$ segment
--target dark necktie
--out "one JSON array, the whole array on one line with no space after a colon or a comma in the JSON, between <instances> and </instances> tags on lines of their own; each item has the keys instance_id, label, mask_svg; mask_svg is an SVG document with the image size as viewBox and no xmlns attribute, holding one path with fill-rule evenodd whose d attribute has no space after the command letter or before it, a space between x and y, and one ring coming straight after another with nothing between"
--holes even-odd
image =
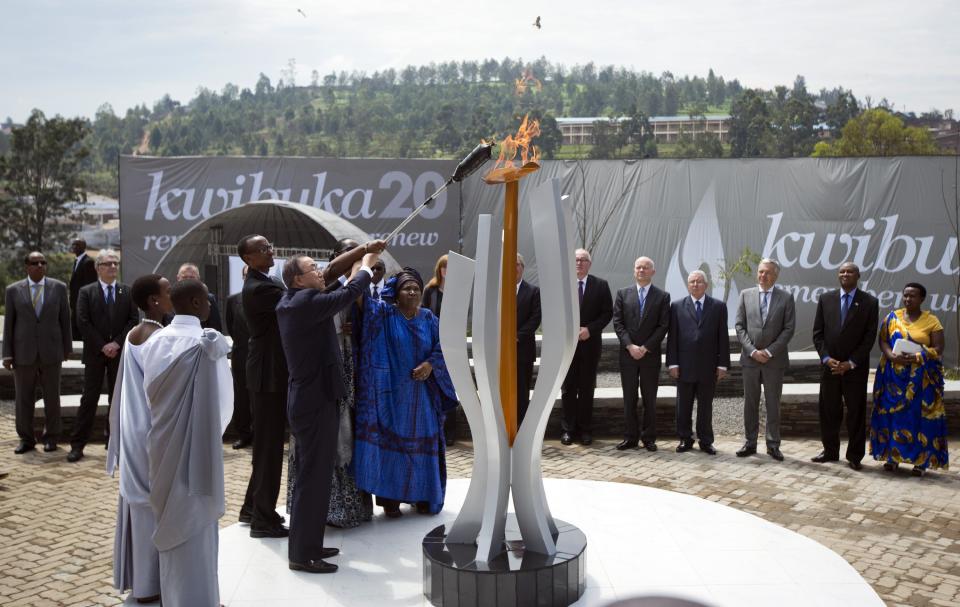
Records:
<instances>
[{"instance_id":1,"label":"dark necktie","mask_svg":"<svg viewBox=\"0 0 960 607\"><path fill-rule=\"evenodd\" d=\"M849 305L850 293L845 293L842 298L841 311L841 327L845 322L845 320L849 311Z\"/></svg>"},{"instance_id":2,"label":"dark necktie","mask_svg":"<svg viewBox=\"0 0 960 607\"><path fill-rule=\"evenodd\" d=\"M698 325L701 324L702 316L702 302L698 301L696 303L696 317Z\"/></svg>"},{"instance_id":3,"label":"dark necktie","mask_svg":"<svg viewBox=\"0 0 960 607\"><path fill-rule=\"evenodd\" d=\"M372 294L372 298L375 300L379 300L379 293L378 289L375 285L373 288Z\"/></svg>"},{"instance_id":4,"label":"dark necktie","mask_svg":"<svg viewBox=\"0 0 960 607\"><path fill-rule=\"evenodd\" d=\"M579 282L578 280L578 294L580 303L582 304L583 297L584 291L584 280L580 280Z\"/></svg>"},{"instance_id":5,"label":"dark necktie","mask_svg":"<svg viewBox=\"0 0 960 607\"><path fill-rule=\"evenodd\" d=\"M106 303L109 308L113 306L114 302L113 285L107 285L107 290Z\"/></svg>"},{"instance_id":6,"label":"dark necktie","mask_svg":"<svg viewBox=\"0 0 960 607\"><path fill-rule=\"evenodd\" d=\"M760 305L761 322L765 323L766 318L768 310L768 300L769 292L765 290L762 294L761 307Z\"/></svg>"},{"instance_id":7,"label":"dark necktie","mask_svg":"<svg viewBox=\"0 0 960 607\"><path fill-rule=\"evenodd\" d=\"M644 311L645 297L645 288L641 287L638 291L639 291L639 310L641 317Z\"/></svg>"}]
</instances>

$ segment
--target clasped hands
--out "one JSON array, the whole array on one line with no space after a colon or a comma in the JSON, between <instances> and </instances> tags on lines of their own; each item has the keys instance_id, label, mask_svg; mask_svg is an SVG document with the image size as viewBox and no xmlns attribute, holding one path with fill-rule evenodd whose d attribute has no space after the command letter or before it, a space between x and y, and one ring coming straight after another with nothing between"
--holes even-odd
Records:
<instances>
[{"instance_id":1,"label":"clasped hands","mask_svg":"<svg viewBox=\"0 0 960 607\"><path fill-rule=\"evenodd\" d=\"M841 376L853 369L853 365L848 361L842 361L842 362L829 357L825 364L831 370L831 374Z\"/></svg>"},{"instance_id":2,"label":"clasped hands","mask_svg":"<svg viewBox=\"0 0 960 607\"><path fill-rule=\"evenodd\" d=\"M120 352L121 346L115 342L109 342L102 347L101 352L108 358L112 359L116 357Z\"/></svg>"}]
</instances>

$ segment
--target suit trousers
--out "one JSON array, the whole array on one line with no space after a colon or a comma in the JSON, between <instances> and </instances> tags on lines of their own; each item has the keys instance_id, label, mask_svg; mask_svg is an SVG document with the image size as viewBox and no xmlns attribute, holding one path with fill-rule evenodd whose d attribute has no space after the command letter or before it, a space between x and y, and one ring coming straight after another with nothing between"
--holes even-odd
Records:
<instances>
[{"instance_id":1,"label":"suit trousers","mask_svg":"<svg viewBox=\"0 0 960 607\"><path fill-rule=\"evenodd\" d=\"M246 363L247 355L246 351L232 353L231 369L234 393L234 410L230 425L239 438L249 440L252 436L252 412L249 392L246 381Z\"/></svg>"},{"instance_id":2,"label":"suit trousers","mask_svg":"<svg viewBox=\"0 0 960 607\"><path fill-rule=\"evenodd\" d=\"M275 512L280 489L282 471L287 394L286 392L259 392L249 391L253 415L252 470L241 512L251 514L251 528L260 529L274 527L280 523L280 516Z\"/></svg>"},{"instance_id":3,"label":"suit trousers","mask_svg":"<svg viewBox=\"0 0 960 607\"><path fill-rule=\"evenodd\" d=\"M71 448L82 450L89 441L96 416L97 407L103 387L103 383L105 376L107 381L108 409L107 419L109 419L109 403L111 403L120 361L120 355L112 359L99 355L91 362L84 364L84 387L71 438ZM104 435L109 438L109 426L108 424Z\"/></svg>"},{"instance_id":4,"label":"suit trousers","mask_svg":"<svg viewBox=\"0 0 960 607\"><path fill-rule=\"evenodd\" d=\"M592 417L597 370L600 353L599 342L596 347L591 347L581 344L574 356L561 388L562 414L561 424L563 431L573 434L592 433Z\"/></svg>"},{"instance_id":5,"label":"suit trousers","mask_svg":"<svg viewBox=\"0 0 960 607\"><path fill-rule=\"evenodd\" d=\"M534 360L522 360L518 359L517 384L518 395L517 402L518 429L526 414L529 404Z\"/></svg>"},{"instance_id":6,"label":"suit trousers","mask_svg":"<svg viewBox=\"0 0 960 607\"><path fill-rule=\"evenodd\" d=\"M60 385L61 363L43 365L38 362L32 365L16 365L13 370L15 389L15 408L16 430L20 439L32 445L36 443L33 425L35 406L35 396L38 379L41 386L44 403L45 427L41 440L56 442L61 432L61 418Z\"/></svg>"},{"instance_id":7,"label":"suit trousers","mask_svg":"<svg viewBox=\"0 0 960 607\"><path fill-rule=\"evenodd\" d=\"M859 463L865 455L866 427L866 397L868 376L866 366L859 372L849 372L843 376L837 376L826 371L822 372L819 395L819 411L821 438L825 455L832 457L839 457L840 440L839 433L844 414L844 403L847 409L846 422L848 437L846 460Z\"/></svg>"},{"instance_id":8,"label":"suit trousers","mask_svg":"<svg viewBox=\"0 0 960 607\"><path fill-rule=\"evenodd\" d=\"M785 368L770 368L764 365L758 366L742 366L742 370L744 390L744 418L745 444L755 448L757 444L759 425L759 409L761 390L761 385L765 401L766 419L765 438L767 447L779 447L781 443L780 430L780 406Z\"/></svg>"},{"instance_id":9,"label":"suit trousers","mask_svg":"<svg viewBox=\"0 0 960 607\"><path fill-rule=\"evenodd\" d=\"M620 356L620 371L624 411L624 439L630 441L641 441L644 445L656 442L656 405L660 366L639 366L636 361L626 352L622 352ZM638 418L637 409L638 401L642 403L642 431Z\"/></svg>"},{"instance_id":10,"label":"suit trousers","mask_svg":"<svg viewBox=\"0 0 960 607\"><path fill-rule=\"evenodd\" d=\"M303 564L310 560L320 559L324 541L324 534L329 509L332 477L336 458L337 439L339 428L338 402L319 401L321 406L308 422L300 416L296 427L291 426L291 432L294 436L296 473L290 512L291 516L288 555L290 561Z\"/></svg>"},{"instance_id":11,"label":"suit trousers","mask_svg":"<svg viewBox=\"0 0 960 607\"><path fill-rule=\"evenodd\" d=\"M705 381L693 382L677 381L677 406L676 417L677 433L683 442L693 442L692 416L694 399L696 399L696 437L701 446L714 444L714 434L712 426L712 403L716 385L715 381Z\"/></svg>"}]
</instances>

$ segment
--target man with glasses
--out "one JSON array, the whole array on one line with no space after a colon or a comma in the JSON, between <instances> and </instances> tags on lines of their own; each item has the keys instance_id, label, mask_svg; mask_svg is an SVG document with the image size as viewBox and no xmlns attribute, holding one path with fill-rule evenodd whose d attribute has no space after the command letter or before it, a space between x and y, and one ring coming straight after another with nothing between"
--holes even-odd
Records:
<instances>
[{"instance_id":1,"label":"man with glasses","mask_svg":"<svg viewBox=\"0 0 960 607\"><path fill-rule=\"evenodd\" d=\"M75 462L81 459L93 427L104 378L107 378L108 412L119 366L121 349L127 334L139 321L139 315L127 285L117 282L120 263L119 254L111 249L103 249L95 261L98 280L80 289L77 304L77 323L83 339L84 387L71 438L71 448L66 461Z\"/></svg>"},{"instance_id":2,"label":"man with glasses","mask_svg":"<svg viewBox=\"0 0 960 607\"><path fill-rule=\"evenodd\" d=\"M25 259L27 278L12 284L6 288L2 359L3 366L14 373L16 428L20 441L14 452L19 455L34 450L36 441L33 428L35 390L38 379L42 387L45 415L45 429L42 438L45 453L55 451L61 428L60 407L60 376L62 363L72 351L71 323L66 285L60 281L46 277L47 262L40 252L32 252Z\"/></svg>"}]
</instances>

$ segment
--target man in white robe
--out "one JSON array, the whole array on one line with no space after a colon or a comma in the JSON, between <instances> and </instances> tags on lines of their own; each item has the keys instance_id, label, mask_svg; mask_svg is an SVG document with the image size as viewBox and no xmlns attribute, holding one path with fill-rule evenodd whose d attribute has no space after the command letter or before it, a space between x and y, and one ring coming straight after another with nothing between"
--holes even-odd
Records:
<instances>
[{"instance_id":1,"label":"man in white robe","mask_svg":"<svg viewBox=\"0 0 960 607\"><path fill-rule=\"evenodd\" d=\"M223 475L222 434L232 415L233 390L227 357L230 348L223 336L215 330L201 328L201 321L207 319L210 307L206 287L198 281L188 280L173 285L171 296L176 314L171 324L156 333L143 347L144 389L151 412L151 427L148 437L150 500L156 519L154 542L159 551L161 595L164 607L216 607L219 603L217 568L218 554L218 520L225 511Z\"/></svg>"}]
</instances>

